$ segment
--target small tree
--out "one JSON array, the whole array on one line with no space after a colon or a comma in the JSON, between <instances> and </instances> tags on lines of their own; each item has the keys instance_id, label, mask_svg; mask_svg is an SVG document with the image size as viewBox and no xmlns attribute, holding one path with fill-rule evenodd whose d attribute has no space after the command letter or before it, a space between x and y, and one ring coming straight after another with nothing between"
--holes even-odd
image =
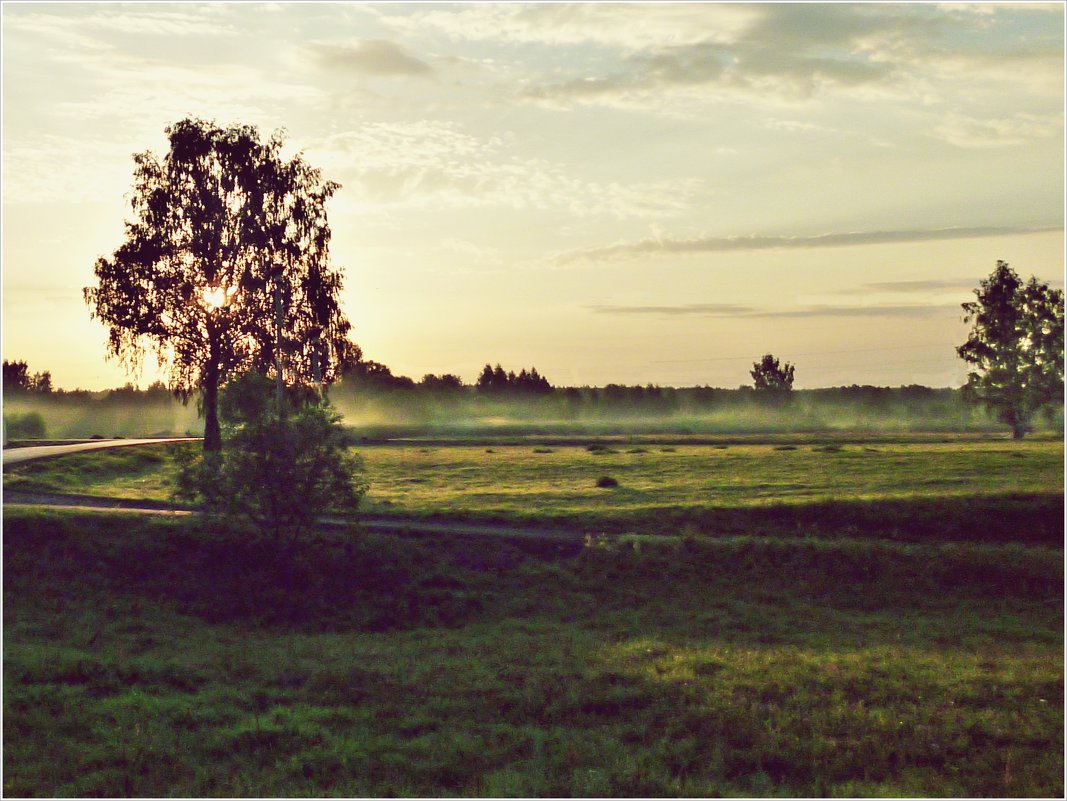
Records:
<instances>
[{"instance_id":1,"label":"small tree","mask_svg":"<svg viewBox=\"0 0 1067 801\"><path fill-rule=\"evenodd\" d=\"M209 508L227 515L244 517L284 545L292 544L314 525L315 519L331 509L355 512L367 488L361 459L350 452L339 414L325 401L304 402L296 408L278 408L269 378L253 374L234 381L224 392L220 408L226 449L221 453L207 452L198 460L187 461L180 474L178 497L203 500Z\"/></svg>"},{"instance_id":2,"label":"small tree","mask_svg":"<svg viewBox=\"0 0 1067 801\"><path fill-rule=\"evenodd\" d=\"M791 392L794 379L795 367L788 362L783 367L777 358L770 354L765 354L760 361L753 364L753 368L750 373L754 381L754 387L758 392L771 393L775 396L781 396Z\"/></svg>"},{"instance_id":3,"label":"small tree","mask_svg":"<svg viewBox=\"0 0 1067 801\"><path fill-rule=\"evenodd\" d=\"M1020 439L1030 430L1033 417L1042 408L1064 397L1064 294L1033 277L1025 284L1006 262L998 260L994 272L975 289L976 300L962 304L965 323L973 324L967 342L957 348L958 355L971 366L964 389L965 397L991 408L1000 421L1010 426L1014 438Z\"/></svg>"}]
</instances>

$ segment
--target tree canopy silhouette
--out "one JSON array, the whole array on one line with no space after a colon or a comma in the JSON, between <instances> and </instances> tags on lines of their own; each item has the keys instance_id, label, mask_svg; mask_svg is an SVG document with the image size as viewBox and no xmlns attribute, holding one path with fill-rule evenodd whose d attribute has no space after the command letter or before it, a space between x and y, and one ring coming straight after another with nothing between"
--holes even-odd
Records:
<instances>
[{"instance_id":1,"label":"tree canopy silhouette","mask_svg":"<svg viewBox=\"0 0 1067 801\"><path fill-rule=\"evenodd\" d=\"M538 373L537 369L533 367L528 371L523 367L518 375L511 371L505 372L499 363L494 367L486 363L475 385L477 391L484 394L497 395L508 393L534 395L543 395L551 393L552 387L548 380Z\"/></svg>"},{"instance_id":2,"label":"tree canopy silhouette","mask_svg":"<svg viewBox=\"0 0 1067 801\"><path fill-rule=\"evenodd\" d=\"M1012 427L1013 438L1022 438L1029 429L1034 414L1048 404L1064 397L1064 294L1033 277L1025 284L1006 262L998 260L994 272L974 290L977 300L962 304L965 323L973 324L967 342L957 348L958 355L971 366L964 389L966 395L989 406L1001 421Z\"/></svg>"},{"instance_id":3,"label":"tree canopy silhouette","mask_svg":"<svg viewBox=\"0 0 1067 801\"><path fill-rule=\"evenodd\" d=\"M15 361L3 360L3 393L28 392L34 392L48 394L53 391L51 375L49 371L30 374L27 362L21 360Z\"/></svg>"},{"instance_id":4,"label":"tree canopy silhouette","mask_svg":"<svg viewBox=\"0 0 1067 801\"><path fill-rule=\"evenodd\" d=\"M771 354L765 354L760 361L753 364L753 368L750 373L754 381L754 388L758 391L778 393L787 393L791 391L794 378L795 368L791 363L780 364L779 360Z\"/></svg>"},{"instance_id":5,"label":"tree canopy silhouette","mask_svg":"<svg viewBox=\"0 0 1067 801\"><path fill-rule=\"evenodd\" d=\"M213 122L187 118L165 129L171 147L162 160L149 151L134 155L133 220L127 220L125 241L110 258L100 258L94 266L98 284L83 291L92 316L108 326L108 352L136 372L148 350L153 351L166 372L170 389L183 401L201 392L205 422L204 450L221 449L217 410L219 386L232 376L251 370L274 376L280 368L286 383L332 382L351 358L350 324L338 305L343 273L329 266L330 231L325 204L340 185L326 180L300 156L282 158L283 135L277 132L263 143L255 126L220 127Z\"/></svg>"}]
</instances>

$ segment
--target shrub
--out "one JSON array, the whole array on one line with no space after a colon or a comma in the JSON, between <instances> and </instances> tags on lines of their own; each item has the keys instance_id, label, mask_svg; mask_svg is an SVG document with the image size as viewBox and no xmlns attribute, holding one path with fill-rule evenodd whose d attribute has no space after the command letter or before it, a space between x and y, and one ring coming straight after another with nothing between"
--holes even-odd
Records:
<instances>
[{"instance_id":1,"label":"shrub","mask_svg":"<svg viewBox=\"0 0 1067 801\"><path fill-rule=\"evenodd\" d=\"M619 482L614 478L610 476L602 476L597 479L596 484L597 488L613 488L619 486Z\"/></svg>"},{"instance_id":2,"label":"shrub","mask_svg":"<svg viewBox=\"0 0 1067 801\"><path fill-rule=\"evenodd\" d=\"M4 416L3 420L8 438L44 438L46 431L46 426L43 418L38 412L29 412L21 414L13 414Z\"/></svg>"},{"instance_id":3,"label":"shrub","mask_svg":"<svg viewBox=\"0 0 1067 801\"><path fill-rule=\"evenodd\" d=\"M224 451L199 455L186 451L180 471L177 496L188 499L200 498L211 511L248 518L261 530L277 538L293 540L307 531L319 516L331 508L354 513L367 489L361 458L349 452L347 438L340 424L340 415L325 401L309 402L295 409L287 407L279 411L271 400L271 382L260 376L247 376L233 383L222 399L220 414L223 424Z\"/></svg>"},{"instance_id":4,"label":"shrub","mask_svg":"<svg viewBox=\"0 0 1067 801\"><path fill-rule=\"evenodd\" d=\"M586 446L586 450L594 455L611 454L617 453L618 451L602 444L597 443Z\"/></svg>"}]
</instances>

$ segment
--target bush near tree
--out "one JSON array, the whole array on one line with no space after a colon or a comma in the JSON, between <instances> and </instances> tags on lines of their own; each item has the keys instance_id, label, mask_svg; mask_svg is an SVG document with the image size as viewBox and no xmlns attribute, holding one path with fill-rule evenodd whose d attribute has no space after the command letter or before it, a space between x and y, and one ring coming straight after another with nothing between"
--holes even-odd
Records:
<instances>
[{"instance_id":1,"label":"bush near tree","mask_svg":"<svg viewBox=\"0 0 1067 801\"><path fill-rule=\"evenodd\" d=\"M45 420L39 412L27 412L21 414L17 413L3 416L5 446L8 438L21 439L43 439L46 434L46 427Z\"/></svg>"},{"instance_id":2,"label":"bush near tree","mask_svg":"<svg viewBox=\"0 0 1067 801\"><path fill-rule=\"evenodd\" d=\"M224 390L220 407L224 450L196 457L187 452L179 477L178 498L202 501L209 510L230 518L243 518L284 547L298 540L312 529L317 518L332 510L354 515L368 487L360 457L352 453L338 413L325 400L302 398L294 405L288 397L279 408L271 381L262 375L249 374L233 382Z\"/></svg>"}]
</instances>

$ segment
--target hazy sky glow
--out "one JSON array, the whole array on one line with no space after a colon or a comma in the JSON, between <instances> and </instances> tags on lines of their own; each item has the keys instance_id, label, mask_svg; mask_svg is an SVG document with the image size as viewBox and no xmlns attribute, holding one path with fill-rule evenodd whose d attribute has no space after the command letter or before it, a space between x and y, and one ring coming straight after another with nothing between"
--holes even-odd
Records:
<instances>
[{"instance_id":1,"label":"hazy sky glow","mask_svg":"<svg viewBox=\"0 0 1067 801\"><path fill-rule=\"evenodd\" d=\"M64 388L117 386L128 380L118 364L104 361L105 329L89 320L80 289L93 281L92 263L121 244L135 151L165 151L164 127L188 115L288 131L290 145L343 186L330 206L334 263L346 270L345 306L364 354L410 376L453 371L471 382L487 360L514 369L534 365L555 384L645 383L731 386L747 383L750 364L768 351L797 365L797 385L960 385L965 372L953 349L966 335L959 307L999 258L1061 286L1064 269L1064 5L685 5L39 4L3 3L3 357L25 359Z\"/></svg>"}]
</instances>

